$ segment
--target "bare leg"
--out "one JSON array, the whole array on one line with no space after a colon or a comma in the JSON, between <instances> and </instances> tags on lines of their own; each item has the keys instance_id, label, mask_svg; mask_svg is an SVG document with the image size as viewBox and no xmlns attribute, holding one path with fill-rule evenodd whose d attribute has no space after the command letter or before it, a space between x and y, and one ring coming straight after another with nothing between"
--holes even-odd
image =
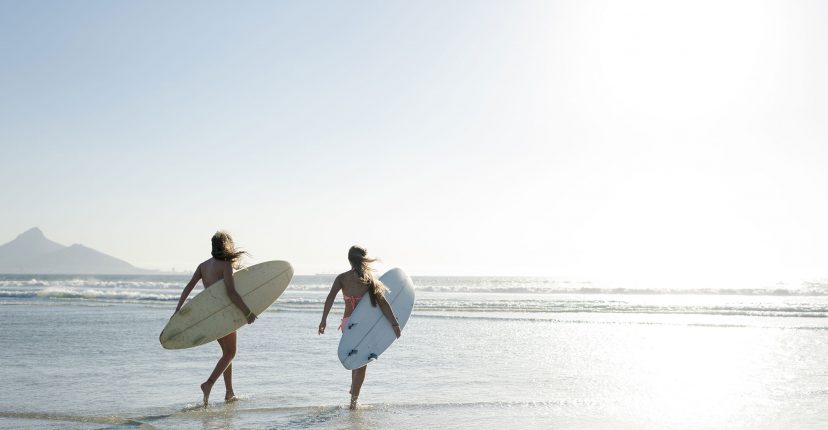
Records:
<instances>
[{"instance_id":1,"label":"bare leg","mask_svg":"<svg viewBox=\"0 0 828 430\"><path fill-rule=\"evenodd\" d=\"M366 375L367 365L357 369L352 370L352 383L350 392L351 396L350 409L356 409L358 397L359 397L360 391Z\"/></svg>"},{"instance_id":2,"label":"bare leg","mask_svg":"<svg viewBox=\"0 0 828 430\"><path fill-rule=\"evenodd\" d=\"M227 370L235 356L236 350L236 333L234 332L218 340L222 350L222 356L218 362L208 380L201 385L201 389L204 395L203 400L206 407L210 393L210 392L214 384L217 380L219 376ZM227 383L227 379L225 379L225 383ZM230 385L232 388L232 381Z\"/></svg>"},{"instance_id":3,"label":"bare leg","mask_svg":"<svg viewBox=\"0 0 828 430\"><path fill-rule=\"evenodd\" d=\"M234 391L232 385L232 362L223 373L224 381L226 390L225 399L226 402L230 402L238 400L234 394Z\"/></svg>"}]
</instances>

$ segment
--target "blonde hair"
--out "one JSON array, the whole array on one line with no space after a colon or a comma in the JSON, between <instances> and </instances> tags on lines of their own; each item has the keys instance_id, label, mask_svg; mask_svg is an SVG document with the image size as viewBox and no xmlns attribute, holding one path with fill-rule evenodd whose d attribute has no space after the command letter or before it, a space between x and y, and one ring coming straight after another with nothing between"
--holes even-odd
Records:
<instances>
[{"instance_id":1,"label":"blonde hair","mask_svg":"<svg viewBox=\"0 0 828 430\"><path fill-rule=\"evenodd\" d=\"M241 255L248 254L244 251L240 251L236 250L233 240L229 233L220 230L215 233L211 239L212 247L212 256L218 260L229 261L235 270L241 267L240 261Z\"/></svg>"},{"instance_id":2,"label":"blonde hair","mask_svg":"<svg viewBox=\"0 0 828 430\"><path fill-rule=\"evenodd\" d=\"M367 249L355 245L350 248L348 254L348 259L351 266L361 283L368 287L369 296L371 300L372 306L376 306L378 297L383 295L389 290L379 280L374 277L370 264L378 260L378 259L367 257Z\"/></svg>"}]
</instances>

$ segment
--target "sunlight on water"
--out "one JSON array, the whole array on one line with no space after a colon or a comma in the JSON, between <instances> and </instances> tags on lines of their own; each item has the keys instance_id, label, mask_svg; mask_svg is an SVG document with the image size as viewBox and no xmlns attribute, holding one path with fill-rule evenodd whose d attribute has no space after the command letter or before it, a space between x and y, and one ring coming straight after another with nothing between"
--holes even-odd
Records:
<instances>
[{"instance_id":1,"label":"sunlight on water","mask_svg":"<svg viewBox=\"0 0 828 430\"><path fill-rule=\"evenodd\" d=\"M756 388L754 378L747 372L755 367L757 354L761 354L761 345L754 342L736 342L729 336L722 336L714 330L704 329L694 329L661 337L663 344L655 348L642 347L640 357L642 371L628 382L638 381L641 385L640 390L646 397L643 403L649 405L647 415L657 421L675 424L696 423L722 427L741 415L746 406L745 402Z\"/></svg>"},{"instance_id":2,"label":"sunlight on water","mask_svg":"<svg viewBox=\"0 0 828 430\"><path fill-rule=\"evenodd\" d=\"M215 344L170 352L159 347L157 336L170 315L182 284L169 280L126 287L129 279L71 280L62 286L60 278L0 286L2 339L0 378L8 389L0 391L0 428L165 428L198 429L242 428L529 428L714 429L825 428L828 393L828 333L826 296L701 295L573 293L568 294L476 292L474 279L418 293L418 304L402 338L369 368L360 411L347 411L349 376L336 359L337 334L315 334L325 294L320 283L290 290L253 325L241 329L233 374L239 403L223 404L221 381L209 408L199 408L199 386L214 365L220 351ZM515 285L494 279L485 285ZM337 319L342 305L338 303L330 318Z\"/></svg>"}]
</instances>

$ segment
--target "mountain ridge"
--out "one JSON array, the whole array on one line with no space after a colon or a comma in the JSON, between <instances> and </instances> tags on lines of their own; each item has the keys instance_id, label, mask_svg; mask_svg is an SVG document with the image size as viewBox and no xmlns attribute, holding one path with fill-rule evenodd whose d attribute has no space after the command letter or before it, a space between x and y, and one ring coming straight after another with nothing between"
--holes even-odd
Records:
<instances>
[{"instance_id":1,"label":"mountain ridge","mask_svg":"<svg viewBox=\"0 0 828 430\"><path fill-rule=\"evenodd\" d=\"M0 246L0 273L11 274L79 274L102 275L152 274L160 272L136 267L127 262L94 249L77 243L70 246L66 246L50 240L45 235L38 227L34 227L18 235L15 239Z\"/></svg>"}]
</instances>

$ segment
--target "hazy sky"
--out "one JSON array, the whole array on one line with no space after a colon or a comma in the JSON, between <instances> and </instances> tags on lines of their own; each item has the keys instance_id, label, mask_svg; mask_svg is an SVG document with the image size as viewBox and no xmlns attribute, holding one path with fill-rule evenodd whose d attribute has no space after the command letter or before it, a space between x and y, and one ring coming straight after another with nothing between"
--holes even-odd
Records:
<instances>
[{"instance_id":1,"label":"hazy sky","mask_svg":"<svg viewBox=\"0 0 828 430\"><path fill-rule=\"evenodd\" d=\"M390 266L400 266L415 274L498 274L571 276L695 285L717 279L760 279L828 277L828 5L819 1L665 1L171 2L37 2L4 0L0 2L0 142L2 146L0 243L35 225L61 244L82 243L144 267L189 270L209 255L209 238L217 228L228 229L255 260L287 259L302 273L345 271L347 247L359 242Z\"/></svg>"}]
</instances>

